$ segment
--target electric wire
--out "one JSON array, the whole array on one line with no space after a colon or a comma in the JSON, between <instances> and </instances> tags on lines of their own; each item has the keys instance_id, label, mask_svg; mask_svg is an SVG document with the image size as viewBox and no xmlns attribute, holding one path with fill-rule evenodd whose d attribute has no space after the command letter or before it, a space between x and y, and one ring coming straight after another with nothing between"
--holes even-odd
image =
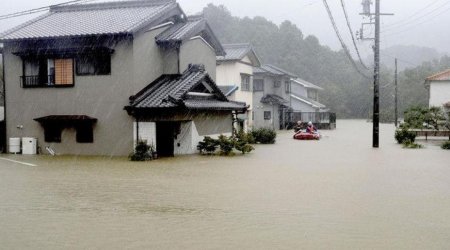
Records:
<instances>
[{"instance_id":1,"label":"electric wire","mask_svg":"<svg viewBox=\"0 0 450 250\"><path fill-rule=\"evenodd\" d=\"M18 17L33 14L47 11L53 6L61 6L65 5L78 3L85 2L90 2L94 0L73 0L71 1L65 2L49 6L48 6L22 11L17 12L3 15L0 15L0 20L3 20Z\"/></svg>"},{"instance_id":2,"label":"electric wire","mask_svg":"<svg viewBox=\"0 0 450 250\"><path fill-rule=\"evenodd\" d=\"M385 25L385 28L390 28L388 27L396 26L405 22L409 22L411 18L415 17L416 16L430 7L437 3L441 1L442 0L435 0L430 4L422 8L406 18L396 22L389 24Z\"/></svg>"},{"instance_id":3,"label":"electric wire","mask_svg":"<svg viewBox=\"0 0 450 250\"><path fill-rule=\"evenodd\" d=\"M334 19L330 8L327 2L327 0L323 0L324 5L328 13L330 20L338 38L345 53L353 66L358 73L364 77L368 79L372 79L372 78L363 73L353 59L350 53L348 48L339 32L338 28Z\"/></svg>"},{"instance_id":4,"label":"electric wire","mask_svg":"<svg viewBox=\"0 0 450 250\"><path fill-rule=\"evenodd\" d=\"M361 65L366 69L368 70L369 69L364 63L361 57L360 52L356 43L356 40L353 33L353 30L350 23L346 9L344 0L341 0L341 4L345 17L349 31L351 35L352 41L357 54L359 60Z\"/></svg>"}]
</instances>

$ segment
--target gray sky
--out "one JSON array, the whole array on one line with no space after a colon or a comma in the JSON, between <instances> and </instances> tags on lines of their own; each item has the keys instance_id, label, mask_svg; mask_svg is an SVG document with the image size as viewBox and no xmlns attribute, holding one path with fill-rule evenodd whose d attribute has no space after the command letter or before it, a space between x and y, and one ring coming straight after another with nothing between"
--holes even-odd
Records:
<instances>
[{"instance_id":1,"label":"gray sky","mask_svg":"<svg viewBox=\"0 0 450 250\"><path fill-rule=\"evenodd\" d=\"M395 13L395 16L387 16L382 18L382 46L386 47L399 44L425 46L435 48L442 52L450 52L450 35L448 31L450 27L450 0L382 0L382 11ZM322 0L177 0L187 14L194 14L201 11L208 3L221 4L226 6L233 15L243 17L263 16L278 24L285 20L289 20L296 24L306 35L312 34L318 37L321 43L335 49L340 49L340 45L329 20ZM69 0L1 0L0 15L64 2ZM347 44L351 46L351 41L340 4L340 0L328 0L340 30ZM363 19L359 14L361 10L361 0L346 0L347 10L352 23L352 27L354 31L358 30ZM4 20L0 20L0 32L23 22L31 17ZM366 54L370 52L371 42L358 42L362 52Z\"/></svg>"}]
</instances>

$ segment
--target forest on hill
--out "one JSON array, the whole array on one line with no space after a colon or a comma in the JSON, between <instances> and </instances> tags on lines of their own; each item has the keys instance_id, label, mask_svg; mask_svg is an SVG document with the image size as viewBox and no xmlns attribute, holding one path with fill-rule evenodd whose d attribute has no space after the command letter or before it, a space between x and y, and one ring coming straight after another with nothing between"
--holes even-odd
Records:
<instances>
[{"instance_id":1,"label":"forest on hill","mask_svg":"<svg viewBox=\"0 0 450 250\"><path fill-rule=\"evenodd\" d=\"M210 4L203 9L203 14L222 43L251 43L263 62L276 65L298 75L303 79L319 85L325 89L320 95L321 102L325 104L341 118L368 118L372 112L373 94L373 87L372 70L365 70L364 73L368 78L361 75L355 70L343 51L333 51L329 47L321 45L318 39L314 36L305 36L297 26L288 20L278 25L263 17L245 18L234 17L224 6ZM424 86L424 78L450 67L450 57L444 56L439 59L426 62L417 67L407 68L399 72L399 111L401 115L406 108L418 105L427 105L428 94ZM381 84L380 95L381 115L383 120L392 120L394 116L394 71L386 66L381 69Z\"/></svg>"}]
</instances>

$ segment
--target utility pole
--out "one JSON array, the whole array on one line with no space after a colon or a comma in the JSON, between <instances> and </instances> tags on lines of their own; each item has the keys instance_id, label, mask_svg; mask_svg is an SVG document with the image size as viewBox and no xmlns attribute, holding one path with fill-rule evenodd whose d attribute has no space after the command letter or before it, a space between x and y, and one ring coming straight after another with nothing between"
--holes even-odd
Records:
<instances>
[{"instance_id":1,"label":"utility pole","mask_svg":"<svg viewBox=\"0 0 450 250\"><path fill-rule=\"evenodd\" d=\"M395 127L397 127L398 123L398 61L396 57L395 59Z\"/></svg>"},{"instance_id":2,"label":"utility pole","mask_svg":"<svg viewBox=\"0 0 450 250\"><path fill-rule=\"evenodd\" d=\"M374 92L373 115L373 148L379 148L379 91L380 69L380 0L375 0L375 36L374 59Z\"/></svg>"},{"instance_id":3,"label":"utility pole","mask_svg":"<svg viewBox=\"0 0 450 250\"><path fill-rule=\"evenodd\" d=\"M361 15L369 16L371 20L374 15L375 17L375 23L367 23L375 25L375 38L367 38L363 37L364 33L364 23L360 33L362 40L374 40L374 86L373 109L373 144L373 148L379 148L379 117L380 113L379 100L380 72L380 21L381 15L394 15L392 14L384 14L380 13L380 0L375 0L375 13L370 13L370 5L372 4L371 0L362 0L363 9L363 13Z\"/></svg>"}]
</instances>

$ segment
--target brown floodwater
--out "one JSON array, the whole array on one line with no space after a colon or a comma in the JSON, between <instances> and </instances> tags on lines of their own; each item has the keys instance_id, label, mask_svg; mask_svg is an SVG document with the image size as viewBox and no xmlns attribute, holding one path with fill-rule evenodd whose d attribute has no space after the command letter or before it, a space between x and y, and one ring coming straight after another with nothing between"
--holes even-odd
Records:
<instances>
[{"instance_id":1,"label":"brown floodwater","mask_svg":"<svg viewBox=\"0 0 450 250\"><path fill-rule=\"evenodd\" d=\"M0 160L0 249L312 249L450 249L450 152L439 149L439 141L423 142L426 148L417 150L403 149L394 142L394 125L381 125L381 149L371 149L371 124L364 121L340 121L336 131L323 131L324 136L321 141L294 141L291 132L280 132L276 145L259 145L253 153L245 156L227 157L188 156L145 163L132 163L123 158L46 157L2 156L11 159L31 163L38 166L31 166Z\"/></svg>"}]
</instances>

